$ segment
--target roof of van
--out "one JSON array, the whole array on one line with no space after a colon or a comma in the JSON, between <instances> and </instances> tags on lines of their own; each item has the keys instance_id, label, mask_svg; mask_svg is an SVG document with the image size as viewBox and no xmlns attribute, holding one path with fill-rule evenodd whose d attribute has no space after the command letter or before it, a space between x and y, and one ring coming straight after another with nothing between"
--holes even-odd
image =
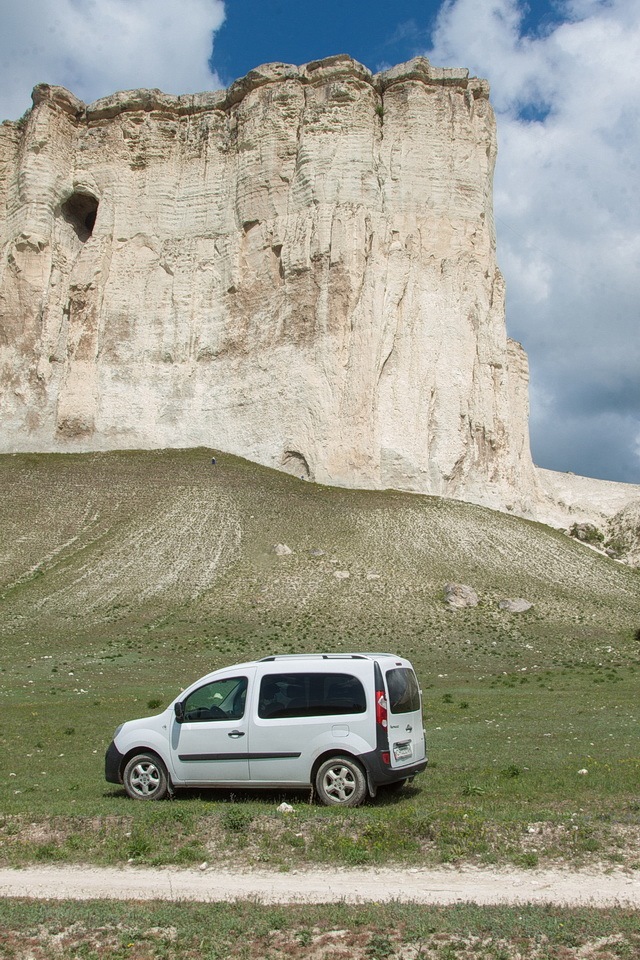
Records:
<instances>
[{"instance_id":1,"label":"roof of van","mask_svg":"<svg viewBox=\"0 0 640 960\"><path fill-rule=\"evenodd\" d=\"M409 661L397 654L385 653L323 653L301 654L283 654L267 656L257 660L217 667L187 687L183 688L182 693L197 686L203 682L229 671L238 671L255 667L261 663L318 663L324 661L331 662L361 660L367 661L392 660L398 666L410 665Z\"/></svg>"},{"instance_id":2,"label":"roof of van","mask_svg":"<svg viewBox=\"0 0 640 960\"><path fill-rule=\"evenodd\" d=\"M400 659L399 655L388 653L337 653L292 654L271 655L261 658L258 662L265 662L285 660L318 660L341 659L378 659L383 658Z\"/></svg>"}]
</instances>

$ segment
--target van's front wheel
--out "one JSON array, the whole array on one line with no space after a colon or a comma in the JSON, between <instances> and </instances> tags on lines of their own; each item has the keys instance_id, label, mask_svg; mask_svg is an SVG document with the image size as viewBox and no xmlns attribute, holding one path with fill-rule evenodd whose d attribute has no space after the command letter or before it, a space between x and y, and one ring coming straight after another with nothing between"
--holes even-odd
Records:
<instances>
[{"instance_id":1,"label":"van's front wheel","mask_svg":"<svg viewBox=\"0 0 640 960\"><path fill-rule=\"evenodd\" d=\"M352 759L344 756L333 757L321 764L316 774L315 785L317 794L321 802L325 805L338 805L352 807L362 804L366 796L367 791L365 775L360 765Z\"/></svg>"},{"instance_id":2,"label":"van's front wheel","mask_svg":"<svg viewBox=\"0 0 640 960\"><path fill-rule=\"evenodd\" d=\"M158 757L150 753L145 753L131 757L126 766L123 775L123 784L129 797L140 800L144 799L153 800L163 799L168 793L168 775L163 763Z\"/></svg>"}]
</instances>

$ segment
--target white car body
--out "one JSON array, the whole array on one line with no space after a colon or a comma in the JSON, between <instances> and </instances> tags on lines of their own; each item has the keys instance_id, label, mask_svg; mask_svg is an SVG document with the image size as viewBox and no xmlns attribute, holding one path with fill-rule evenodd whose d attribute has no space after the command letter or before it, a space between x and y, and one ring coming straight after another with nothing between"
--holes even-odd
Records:
<instances>
[{"instance_id":1,"label":"white car body","mask_svg":"<svg viewBox=\"0 0 640 960\"><path fill-rule=\"evenodd\" d=\"M316 654L272 657L219 669L197 680L159 715L128 721L118 728L106 756L106 780L123 784L131 797L155 799L181 787L316 788L322 802L355 805L383 785L403 782L426 768L426 748L419 687L410 661L390 654Z\"/></svg>"}]
</instances>

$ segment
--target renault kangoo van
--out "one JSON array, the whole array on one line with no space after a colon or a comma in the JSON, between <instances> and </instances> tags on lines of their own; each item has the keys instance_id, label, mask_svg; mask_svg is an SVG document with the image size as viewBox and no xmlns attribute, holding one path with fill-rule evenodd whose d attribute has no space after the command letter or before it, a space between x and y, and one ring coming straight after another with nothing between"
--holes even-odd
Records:
<instances>
[{"instance_id":1,"label":"renault kangoo van","mask_svg":"<svg viewBox=\"0 0 640 960\"><path fill-rule=\"evenodd\" d=\"M419 685L410 661L393 654L350 654L273 655L263 659L216 670L193 683L159 715L125 722L116 731L105 758L106 781L121 784L133 799L160 799L180 787L313 788L320 801L327 805L357 806L384 785L398 787L425 769L427 762Z\"/></svg>"}]
</instances>

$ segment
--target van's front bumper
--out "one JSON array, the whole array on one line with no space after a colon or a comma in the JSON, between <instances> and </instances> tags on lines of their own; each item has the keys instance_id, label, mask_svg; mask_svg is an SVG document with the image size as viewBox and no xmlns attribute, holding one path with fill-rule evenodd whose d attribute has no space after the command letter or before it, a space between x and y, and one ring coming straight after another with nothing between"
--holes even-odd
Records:
<instances>
[{"instance_id":1,"label":"van's front bumper","mask_svg":"<svg viewBox=\"0 0 640 960\"><path fill-rule=\"evenodd\" d=\"M123 756L116 748L114 741L112 741L107 750L105 756L105 778L107 782L121 784L122 778L120 773Z\"/></svg>"},{"instance_id":2,"label":"van's front bumper","mask_svg":"<svg viewBox=\"0 0 640 960\"><path fill-rule=\"evenodd\" d=\"M374 792L377 787L414 777L425 770L428 762L426 758L419 762L401 767L394 768L383 762L380 752L376 750L369 753L363 754L358 757L365 767L370 792Z\"/></svg>"}]
</instances>

